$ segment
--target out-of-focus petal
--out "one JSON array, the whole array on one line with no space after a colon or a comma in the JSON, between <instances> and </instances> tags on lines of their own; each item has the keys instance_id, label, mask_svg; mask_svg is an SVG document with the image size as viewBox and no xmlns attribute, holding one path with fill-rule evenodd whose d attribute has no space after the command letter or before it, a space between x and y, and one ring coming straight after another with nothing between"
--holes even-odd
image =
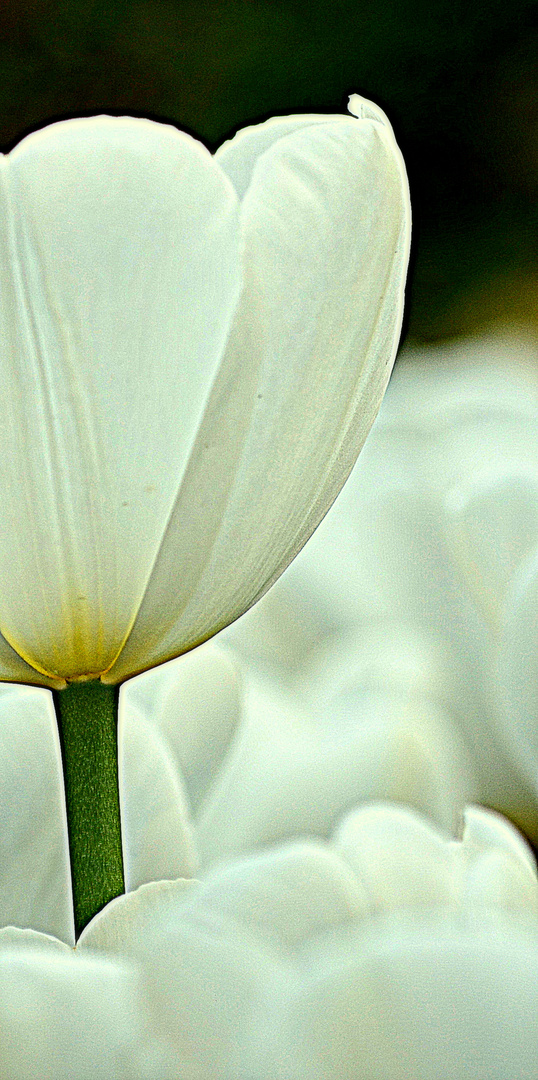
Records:
<instances>
[{"instance_id":1,"label":"out-of-focus petal","mask_svg":"<svg viewBox=\"0 0 538 1080\"><path fill-rule=\"evenodd\" d=\"M312 950L310 972L273 1011L268 1025L262 1017L252 1040L253 1074L266 1080L354 1080L361 1075L373 1080L430 1080L448 1076L453 1080L504 1080L508 1077L533 1077L538 1053L538 935L500 921L496 927L466 929L455 919L453 925L443 918L409 924L346 931L336 940ZM270 1046L278 1031L278 1056Z\"/></svg>"},{"instance_id":2,"label":"out-of-focus petal","mask_svg":"<svg viewBox=\"0 0 538 1080\"><path fill-rule=\"evenodd\" d=\"M192 877L196 870L197 860L188 806L180 772L166 744L160 736L155 724L148 723L141 712L124 698L120 700L118 726L119 762L119 785L125 889L129 892L148 882L163 879Z\"/></svg>"},{"instance_id":3,"label":"out-of-focus petal","mask_svg":"<svg viewBox=\"0 0 538 1080\"><path fill-rule=\"evenodd\" d=\"M141 965L144 981L144 999L153 1032L168 1044L175 1057L175 1071L170 1073L170 1079L203 1080L210 1076L231 1078L245 1075L232 1063L242 1060L243 1044L251 1024L251 1018L269 997L281 998L291 968L278 958L278 952L244 926L242 920L224 916L214 904L198 904L199 883L161 882L143 886L136 892L113 901L87 926L77 945L84 956L98 952L122 962L127 958Z\"/></svg>"},{"instance_id":4,"label":"out-of-focus petal","mask_svg":"<svg viewBox=\"0 0 538 1080\"><path fill-rule=\"evenodd\" d=\"M476 858L487 852L498 851L510 858L514 864L519 863L531 877L536 879L536 861L529 846L518 831L507 819L498 814L478 806L470 806L465 809L463 817L464 822L461 843L461 848L467 858Z\"/></svg>"},{"instance_id":5,"label":"out-of-focus petal","mask_svg":"<svg viewBox=\"0 0 538 1080\"><path fill-rule=\"evenodd\" d=\"M202 867L266 844L300 835L329 836L340 814L360 802L378 799L406 800L449 829L475 789L464 756L442 711L414 695L364 695L360 709L351 703L338 711L305 709L296 699L280 699L253 686L246 693L243 723L238 738L219 778L200 810L195 828Z\"/></svg>"},{"instance_id":6,"label":"out-of-focus petal","mask_svg":"<svg viewBox=\"0 0 538 1080\"><path fill-rule=\"evenodd\" d=\"M125 703L124 716L128 717L127 704L132 705L158 732L184 781L191 809L195 812L215 779L234 735L241 716L242 702L238 669L228 653L211 642L190 653L130 680L122 687L120 700ZM127 774L127 762L123 762L126 790L131 782ZM133 757L133 769L138 768Z\"/></svg>"},{"instance_id":7,"label":"out-of-focus petal","mask_svg":"<svg viewBox=\"0 0 538 1080\"><path fill-rule=\"evenodd\" d=\"M300 679L306 666L310 672L315 671L317 654L335 638L352 631L354 626L369 619L378 599L370 581L362 574L353 527L337 513L341 494L327 516L275 585L236 622L222 631L218 641L225 645L230 645L255 673L289 685Z\"/></svg>"},{"instance_id":8,"label":"out-of-focus petal","mask_svg":"<svg viewBox=\"0 0 538 1080\"><path fill-rule=\"evenodd\" d=\"M313 935L364 915L369 908L366 890L339 853L319 843L294 842L227 865L206 877L200 894L195 897L195 906L205 905L241 922L264 938L286 949L293 949Z\"/></svg>"},{"instance_id":9,"label":"out-of-focus petal","mask_svg":"<svg viewBox=\"0 0 538 1080\"><path fill-rule=\"evenodd\" d=\"M158 882L111 902L85 929L76 950L83 956L100 955L139 966L152 1033L168 1046L171 1077L273 1080L350 1080L363 1075L376 1080L428 1080L446 1075L458 1080L531 1076L538 1046L533 1018L537 1004L538 925L532 904L525 907L518 889L525 875L537 885L530 854L509 823L479 808L468 809L463 840L453 842L406 808L379 805L356 810L343 820L330 844L296 842L238 860L208 874L199 882ZM498 872L506 878L494 896L492 862L499 856ZM442 1071L443 1053L450 1064L449 1072ZM510 1062L511 1073L501 1072L501 1063Z\"/></svg>"},{"instance_id":10,"label":"out-of-focus petal","mask_svg":"<svg viewBox=\"0 0 538 1080\"><path fill-rule=\"evenodd\" d=\"M136 971L122 961L60 950L57 941L26 933L17 937L12 933L8 943L0 937L0 1039L3 1080L75 1080L136 1080L158 1080L162 1053L155 1040L148 1035L146 1018L142 1009L139 980Z\"/></svg>"},{"instance_id":11,"label":"out-of-focus petal","mask_svg":"<svg viewBox=\"0 0 538 1080\"><path fill-rule=\"evenodd\" d=\"M409 236L408 192L403 165L390 128L379 122L341 117L338 121L311 125L281 137L259 157L241 207L245 285L224 356L160 552L133 630L106 681L120 680L144 660L145 666L163 661L212 635L254 603L281 573L321 520L346 478L375 418L392 367L400 329Z\"/></svg>"},{"instance_id":12,"label":"out-of-focus petal","mask_svg":"<svg viewBox=\"0 0 538 1080\"><path fill-rule=\"evenodd\" d=\"M44 689L14 686L0 688L0 926L27 927L53 935L68 943L74 943L74 931L69 854L63 783L62 761L56 719L50 693Z\"/></svg>"},{"instance_id":13,"label":"out-of-focus petal","mask_svg":"<svg viewBox=\"0 0 538 1080\"><path fill-rule=\"evenodd\" d=\"M57 123L28 136L1 162L0 217L6 239L0 260L2 342L0 473L3 512L0 548L0 629L15 650L41 673L68 677L101 673L112 665L132 626L164 537L222 350L239 290L237 201L231 184L200 143L169 126L132 118L96 117Z\"/></svg>"},{"instance_id":14,"label":"out-of-focus petal","mask_svg":"<svg viewBox=\"0 0 538 1080\"><path fill-rule=\"evenodd\" d=\"M508 594L504 613L499 658L500 687L506 714L506 734L521 769L533 785L534 792L538 794L538 640L537 623L538 601L538 546L522 565Z\"/></svg>"},{"instance_id":15,"label":"out-of-focus petal","mask_svg":"<svg viewBox=\"0 0 538 1080\"><path fill-rule=\"evenodd\" d=\"M489 621L498 629L506 592L520 564L535 544L538 536L538 470L527 475L510 472L503 476L501 461L496 471L484 476L480 475L448 492L445 504L448 518L447 525L448 538L457 564L466 578L469 588Z\"/></svg>"},{"instance_id":16,"label":"out-of-focus petal","mask_svg":"<svg viewBox=\"0 0 538 1080\"><path fill-rule=\"evenodd\" d=\"M334 837L335 849L348 861L362 884L369 899L372 910L388 912L395 909L448 906L454 903L454 896L448 846L438 832L408 808L378 804L370 804L353 811L342 821Z\"/></svg>"}]
</instances>

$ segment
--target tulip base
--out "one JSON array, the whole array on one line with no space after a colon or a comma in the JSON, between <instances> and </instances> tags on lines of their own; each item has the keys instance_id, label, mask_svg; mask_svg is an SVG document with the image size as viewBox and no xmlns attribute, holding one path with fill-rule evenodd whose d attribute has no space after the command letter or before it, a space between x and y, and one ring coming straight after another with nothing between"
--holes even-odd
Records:
<instances>
[{"instance_id":1,"label":"tulip base","mask_svg":"<svg viewBox=\"0 0 538 1080\"><path fill-rule=\"evenodd\" d=\"M75 922L75 933L77 938L90 920L112 899L124 892L124 882L120 822L118 776L117 723L119 688L93 681L68 684L67 688L54 693L63 763Z\"/></svg>"}]
</instances>

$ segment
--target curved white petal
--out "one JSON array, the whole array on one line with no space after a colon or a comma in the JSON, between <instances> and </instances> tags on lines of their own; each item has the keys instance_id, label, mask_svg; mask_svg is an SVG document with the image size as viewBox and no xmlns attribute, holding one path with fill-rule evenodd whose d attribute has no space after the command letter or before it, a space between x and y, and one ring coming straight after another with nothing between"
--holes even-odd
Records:
<instances>
[{"instance_id":1,"label":"curved white petal","mask_svg":"<svg viewBox=\"0 0 538 1080\"><path fill-rule=\"evenodd\" d=\"M532 1076L536 1049L534 1013L537 1006L538 936L536 917L521 919L521 897L492 896L488 860L504 854L503 870L514 884L520 870L529 870L528 853L509 825L478 807L468 810L463 841L451 842L404 808L376 806L357 811L342 822L335 839L336 849L314 843L294 843L225 866L198 883L160 881L110 903L84 931L78 947L84 957L94 952L138 963L144 976L145 998L154 1031L167 1041L179 1075L199 1080L212 1075L263 1080L345 1080L367 1075L374 1080L428 1080L446 1075L457 1080ZM483 895L462 886L462 864L482 870ZM500 1071L509 1061L511 1073ZM451 1069L442 1071L444 1057ZM453 858L456 847L463 860Z\"/></svg>"},{"instance_id":2,"label":"curved white petal","mask_svg":"<svg viewBox=\"0 0 538 1080\"><path fill-rule=\"evenodd\" d=\"M537 622L538 600L538 545L520 568L509 591L504 613L499 658L500 687L505 707L506 732L524 774L531 780L535 794L538 790L538 641Z\"/></svg>"},{"instance_id":3,"label":"curved white petal","mask_svg":"<svg viewBox=\"0 0 538 1080\"><path fill-rule=\"evenodd\" d=\"M161 545L222 350L239 290L237 201L231 184L202 145L172 127L132 118L95 117L58 123L30 135L0 162L0 217L5 241L0 254L1 401L0 480L2 496L0 629L10 644L38 671L53 676L97 675L111 666L132 626Z\"/></svg>"},{"instance_id":4,"label":"curved white petal","mask_svg":"<svg viewBox=\"0 0 538 1080\"><path fill-rule=\"evenodd\" d=\"M360 627L317 652L304 668L297 688L313 710L331 717L336 726L353 717L358 731L367 724L378 727L381 760L386 754L387 770L384 784L371 797L382 797L406 804L426 814L441 827L451 831L459 821L463 806L478 797L479 786L468 743L462 736L461 715L466 709L464 676L457 657L444 641L431 632L422 633L413 626L382 621Z\"/></svg>"},{"instance_id":5,"label":"curved white petal","mask_svg":"<svg viewBox=\"0 0 538 1080\"><path fill-rule=\"evenodd\" d=\"M163 880L145 884L132 891L113 900L95 916L83 931L77 942L77 950L82 954L97 952L110 956L140 960L150 952L157 937L166 933L170 926L176 925L189 898L200 891L200 882L185 878L172 881Z\"/></svg>"},{"instance_id":6,"label":"curved white petal","mask_svg":"<svg viewBox=\"0 0 538 1080\"><path fill-rule=\"evenodd\" d=\"M37 671L34 667L24 661L0 633L0 681L47 687L51 689L63 689L66 684L64 678L50 678Z\"/></svg>"},{"instance_id":7,"label":"curved white petal","mask_svg":"<svg viewBox=\"0 0 538 1080\"><path fill-rule=\"evenodd\" d=\"M357 803L379 799L406 800L447 828L451 828L468 798L476 792L464 754L453 735L446 715L414 695L364 695L359 709L351 703L338 711L305 709L297 701L280 699L252 687L246 695L243 723L235 745L218 779L201 809L195 830L202 867L260 846L299 835L329 836L340 814Z\"/></svg>"},{"instance_id":8,"label":"curved white petal","mask_svg":"<svg viewBox=\"0 0 538 1080\"><path fill-rule=\"evenodd\" d=\"M143 979L145 1005L153 1033L168 1044L170 1069L162 1075L202 1080L209 1076L289 1080L370 1077L374 1080L444 1077L440 1044L455 1080L504 1080L499 1055L501 1046L514 1076L526 1076L525 1067L535 1061L534 1012L537 1005L538 923L528 908L523 919L521 896L492 895L488 859L504 855L503 871L517 887L520 871L530 873L529 855L508 824L478 808L469 809L463 841L451 842L404 808L377 806L356 811L341 823L333 848L317 843L294 843L230 864L199 882L155 882L112 902L86 927L76 950L82 958L98 955L137 965ZM482 868L483 895L462 886L461 868Z\"/></svg>"},{"instance_id":9,"label":"curved white petal","mask_svg":"<svg viewBox=\"0 0 538 1080\"><path fill-rule=\"evenodd\" d=\"M534 528L533 480L538 474L538 386L535 338L489 335L483 338L415 352L403 349L376 422L350 476L329 514L268 596L224 635L250 661L287 678L301 675L300 669L330 637L383 616L393 621L400 614L408 625L427 622L428 632L452 637L458 653L464 632L463 658L470 648L483 655L482 628L484 605L476 612L476 593L494 589L492 557L502 576L505 545L495 531L488 546L488 527L500 528L514 558L518 559ZM465 554L455 545L453 513L462 512L462 500L474 508L463 526ZM505 516L498 500L513 491L512 506L526 539L516 537L513 518L507 509ZM480 590L469 588L475 556L480 559ZM479 534L479 521L485 510L490 516ZM477 679L473 656L471 683ZM468 724L471 732L477 723L474 715ZM452 490L457 507L446 496ZM458 696L462 688L458 674Z\"/></svg>"},{"instance_id":10,"label":"curved white petal","mask_svg":"<svg viewBox=\"0 0 538 1080\"><path fill-rule=\"evenodd\" d=\"M160 1080L159 1068L162 1063L162 1052L146 1029L146 1018L142 1009L138 974L133 968L119 961L59 950L56 942L26 935L5 943L0 936L0 1038L3 1080L34 1080L38 1077L48 1080L110 1080Z\"/></svg>"},{"instance_id":11,"label":"curved white petal","mask_svg":"<svg viewBox=\"0 0 538 1080\"><path fill-rule=\"evenodd\" d=\"M270 1026L261 1020L252 1040L252 1075L281 1080L352 1080L364 1076L371 1080L431 1080L447 1076L452 1080L504 1080L508 1077L533 1077L538 1053L538 936L501 922L495 931L480 928L470 931L443 919L392 928L373 926L369 933L347 931L337 942L312 954L310 972L273 1011ZM269 1043L278 1030L278 1056Z\"/></svg>"},{"instance_id":12,"label":"curved white petal","mask_svg":"<svg viewBox=\"0 0 538 1080\"><path fill-rule=\"evenodd\" d=\"M459 910L469 916L476 912L479 920L488 909L535 918L538 913L538 881L535 862L530 849L516 829L500 815L476 806L466 807L462 840L451 840L410 808L381 803L360 806L344 817L334 834L332 842L337 852L346 859L363 887L369 911L381 913L443 909Z\"/></svg>"},{"instance_id":13,"label":"curved white petal","mask_svg":"<svg viewBox=\"0 0 538 1080\"><path fill-rule=\"evenodd\" d=\"M337 509L342 492L327 516L304 547L265 596L233 624L222 631L219 642L230 646L247 661L248 667L261 675L275 678L282 683L301 682L305 668L312 674L316 669L316 661L320 653L329 642L370 617L375 601L370 581L362 574L357 552L357 541L352 526L340 518Z\"/></svg>"},{"instance_id":14,"label":"curved white petal","mask_svg":"<svg viewBox=\"0 0 538 1080\"><path fill-rule=\"evenodd\" d=\"M24 929L16 926L9 925L0 927L0 952L30 951L34 953L41 952L44 956L57 955L71 958L73 954L72 946L52 935L29 928Z\"/></svg>"},{"instance_id":15,"label":"curved white petal","mask_svg":"<svg viewBox=\"0 0 538 1080\"><path fill-rule=\"evenodd\" d=\"M529 846L515 827L505 818L498 814L478 806L470 806L465 809L463 817L462 850L467 857L478 857L486 852L497 851L510 858L514 865L519 864L532 878L536 879L537 868L535 859Z\"/></svg>"},{"instance_id":16,"label":"curved white petal","mask_svg":"<svg viewBox=\"0 0 538 1080\"><path fill-rule=\"evenodd\" d=\"M370 804L353 811L342 821L334 836L335 849L348 861L364 888L372 909L387 912L395 909L420 908L424 904L433 907L449 906L455 901L448 845L442 836L423 819L408 808L379 804Z\"/></svg>"},{"instance_id":17,"label":"curved white petal","mask_svg":"<svg viewBox=\"0 0 538 1080\"><path fill-rule=\"evenodd\" d=\"M382 422L409 432L413 429L431 432L457 420L479 422L493 443L499 433L498 419L509 420L517 414L521 420L535 417L538 406L538 373L536 365L538 339L535 330L531 328L514 331L505 327L472 337L459 339L421 349L407 349L402 355L403 362L397 365L384 406Z\"/></svg>"},{"instance_id":18,"label":"curved white petal","mask_svg":"<svg viewBox=\"0 0 538 1080\"><path fill-rule=\"evenodd\" d=\"M313 935L364 915L367 909L363 889L344 859L326 845L313 842L295 842L228 864L197 882L184 880L154 882L112 902L95 917L81 935L77 947L139 958L151 955L151 941L183 924L188 927L190 921L216 925L223 920L235 923L275 948L294 948Z\"/></svg>"},{"instance_id":19,"label":"curved white petal","mask_svg":"<svg viewBox=\"0 0 538 1080\"><path fill-rule=\"evenodd\" d=\"M506 592L514 575L524 558L538 541L538 469L533 472L531 467L527 474L510 470L508 463L499 462L495 470L456 487L448 492L445 503L448 518L447 533L456 561L461 568L471 590L494 629L498 628Z\"/></svg>"},{"instance_id":20,"label":"curved white petal","mask_svg":"<svg viewBox=\"0 0 538 1080\"><path fill-rule=\"evenodd\" d=\"M56 719L50 692L38 688L3 686L0 693L0 927L10 924L51 934L68 943L74 944L74 931L70 868L61 754Z\"/></svg>"},{"instance_id":21,"label":"curved white petal","mask_svg":"<svg viewBox=\"0 0 538 1080\"><path fill-rule=\"evenodd\" d=\"M400 622L404 632L417 633L446 654L434 665L444 669L444 700L465 738L476 772L481 797L486 803L514 815L527 828L536 828L537 821L530 787L508 745L495 677L497 642L493 629L469 589L467 579L454 559L447 535L447 523L441 502L421 479L421 470L428 465L429 442L425 444L421 460L416 462L416 471L408 462L405 480L398 476L394 487L382 478L382 455L378 456L375 473L367 478L363 492L359 495L358 478L353 479L356 489L355 525L357 536L357 569L369 582L378 600L370 619L377 618L389 635L395 623ZM404 468L405 446L400 443L398 453L402 455L402 473ZM327 521L326 542L331 543L330 525ZM432 693L438 693L437 686L431 684ZM372 453L367 444L365 452Z\"/></svg>"},{"instance_id":22,"label":"curved white petal","mask_svg":"<svg viewBox=\"0 0 538 1080\"><path fill-rule=\"evenodd\" d=\"M243 1074L232 1066L237 1058L242 1059L242 1046L252 1022L252 1016L267 996L280 999L291 971L277 952L244 925L241 919L223 916L215 904L199 904L200 885L194 883L160 882L143 886L137 891L112 902L92 921L81 936L78 947L85 957L95 951L123 962L127 958L141 965L144 981L144 999L153 1032L168 1044L176 1067L165 1074L166 1079L204 1080L208 1077L237 1077Z\"/></svg>"},{"instance_id":23,"label":"curved white petal","mask_svg":"<svg viewBox=\"0 0 538 1080\"><path fill-rule=\"evenodd\" d=\"M120 699L126 708L133 706L158 733L159 738L166 746L169 758L184 781L190 808L195 813L214 780L231 743L241 716L242 703L239 676L236 666L228 654L210 641L190 653L130 680L120 690ZM132 783L125 772L126 789ZM137 767L133 756L133 771ZM130 774L135 781L135 771Z\"/></svg>"},{"instance_id":24,"label":"curved white petal","mask_svg":"<svg viewBox=\"0 0 538 1080\"><path fill-rule=\"evenodd\" d=\"M147 722L142 713L120 697L118 724L119 764L119 787L125 888L128 893L147 882L193 876L197 867L197 861L192 826L181 774L166 744L160 737L155 725Z\"/></svg>"},{"instance_id":25,"label":"curved white petal","mask_svg":"<svg viewBox=\"0 0 538 1080\"><path fill-rule=\"evenodd\" d=\"M118 681L142 667L161 662L211 636L256 601L285 568L321 520L348 475L376 415L390 373L401 325L404 278L409 246L409 215L407 186L401 158L390 129L377 121L342 118L335 122L314 124L278 138L257 160L241 209L245 286L227 346L165 538L133 630L107 681Z\"/></svg>"},{"instance_id":26,"label":"curved white petal","mask_svg":"<svg viewBox=\"0 0 538 1080\"><path fill-rule=\"evenodd\" d=\"M233 138L224 142L216 151L215 159L231 181L240 199L243 199L250 185L257 161L274 143L288 135L314 125L334 123L342 121L342 115L301 114L277 117L273 117L261 124L248 126L238 131Z\"/></svg>"},{"instance_id":27,"label":"curved white petal","mask_svg":"<svg viewBox=\"0 0 538 1080\"><path fill-rule=\"evenodd\" d=\"M363 916L368 908L367 892L340 854L318 843L294 842L243 860L237 860L210 874L202 884L202 889L195 899L196 909L202 904L240 922L263 938L287 950L299 947L309 937Z\"/></svg>"}]
</instances>

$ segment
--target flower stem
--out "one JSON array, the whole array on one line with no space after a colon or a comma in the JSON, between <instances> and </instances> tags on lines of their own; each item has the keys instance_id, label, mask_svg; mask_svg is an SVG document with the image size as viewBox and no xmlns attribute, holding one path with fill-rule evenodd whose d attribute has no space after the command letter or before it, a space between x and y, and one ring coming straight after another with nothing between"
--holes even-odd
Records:
<instances>
[{"instance_id":1,"label":"flower stem","mask_svg":"<svg viewBox=\"0 0 538 1080\"><path fill-rule=\"evenodd\" d=\"M119 805L117 727L119 688L105 685L96 679L88 682L71 683L63 690L54 693L63 763L75 922L75 933L77 938L92 917L112 899L124 892L124 884Z\"/></svg>"}]
</instances>

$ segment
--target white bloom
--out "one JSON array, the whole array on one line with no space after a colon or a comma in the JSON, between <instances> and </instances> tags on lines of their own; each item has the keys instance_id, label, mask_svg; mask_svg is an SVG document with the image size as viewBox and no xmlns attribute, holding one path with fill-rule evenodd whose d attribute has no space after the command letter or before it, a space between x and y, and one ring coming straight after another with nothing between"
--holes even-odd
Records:
<instances>
[{"instance_id":1,"label":"white bloom","mask_svg":"<svg viewBox=\"0 0 538 1080\"><path fill-rule=\"evenodd\" d=\"M192 878L215 864L300 835L328 839L340 817L351 806L374 800L406 801L449 833L458 827L462 807L475 796L476 788L468 760L450 724L435 708L418 715L411 701L407 709L395 700L383 711L365 697L361 714L340 715L311 709L247 678L242 687L236 663L213 642L127 682L121 689L119 707L119 780L126 891L158 879ZM50 692L40 688L6 686L0 690L1 744L0 810L1 822L0 922L30 927L74 944L73 916L60 748Z\"/></svg>"},{"instance_id":2,"label":"white bloom","mask_svg":"<svg viewBox=\"0 0 538 1080\"><path fill-rule=\"evenodd\" d=\"M153 881L111 902L90 922L73 950L68 918L62 934L55 912L55 936L31 928L40 908L39 889L28 904L29 874L15 882L7 865L1 866L2 884L12 888L9 906L5 908L6 888L0 894L0 923L15 923L0 930L0 1039L3 1080L88 1080L109 1077L119 1080L334 1080L428 1080L445 1074L453 1080L494 1080L531 1075L538 1051L538 882L532 854L513 828L496 815L478 808L467 810L462 840L453 840L410 809L376 802L349 810L322 841L311 826L310 835L231 860L195 880ZM200 806L232 738L237 694L230 665L212 645L206 648L205 672L211 689L200 702L199 720L206 733L216 730L212 765L204 769L189 711L201 674L192 662L184 680L178 662L133 682L130 705L151 729L148 701L158 674L162 681L157 732L163 744L174 708L186 735L181 768L178 763L179 738L168 750L168 777L180 793L175 811L177 821L188 820L188 802ZM131 771L132 803L146 806L146 821L127 816L124 839L127 866L135 866L144 840L151 841L156 868L171 857L171 809L163 816L162 787L149 807L144 745L139 762L142 772ZM36 779L48 776L48 796L61 784L46 758L47 690L6 690L3 721L14 742L18 728L26 733L28 700L31 695L42 715L42 754L35 764ZM46 880L42 871L49 860L49 894L54 877L61 892L68 881L58 860L62 829L56 826L57 850L47 853L33 843L34 880ZM177 853L196 854L198 825L191 821L187 846L184 828L177 831ZM51 829L62 807L49 797L33 807ZM226 690L222 704L224 720L217 724L215 687L224 680ZM298 779L296 774L281 778L281 796L287 800ZM3 772L0 779L9 806L12 778ZM295 800L299 821L302 800L311 798L306 788ZM28 847L34 834L27 820Z\"/></svg>"},{"instance_id":3,"label":"white bloom","mask_svg":"<svg viewBox=\"0 0 538 1080\"><path fill-rule=\"evenodd\" d=\"M241 132L212 157L198 142L171 127L140 119L101 117L61 122L32 134L1 160L0 215L4 241L0 255L1 400L0 679L60 687L66 679L100 676L112 684L199 644L246 610L275 580L315 529L349 473L376 414L389 376L399 335L409 238L409 205L404 166L389 124L379 109L355 97L352 116L300 116L275 119Z\"/></svg>"},{"instance_id":4,"label":"white bloom","mask_svg":"<svg viewBox=\"0 0 538 1080\"><path fill-rule=\"evenodd\" d=\"M531 333L503 333L401 355L377 422L347 487L305 551L259 608L226 634L251 662L271 668L325 714L363 710L364 695L375 698L379 709L393 709L390 700L406 701L418 715L433 708L462 735L479 783L474 797L509 814L534 838L538 838L538 638L536 612L538 549L538 344ZM278 631L288 618L285 646Z\"/></svg>"},{"instance_id":5,"label":"white bloom","mask_svg":"<svg viewBox=\"0 0 538 1080\"><path fill-rule=\"evenodd\" d=\"M416 699L386 698L382 706L365 694L358 709L339 712L306 705L248 677L241 688L234 662L211 642L195 651L126 683L121 690L119 716L119 767L126 889L160 878L191 877L196 871L280 840L309 835L328 838L342 813L359 802L390 799L416 807L449 832L458 826L463 806L475 797L477 789L467 757L449 719L433 706L417 710Z\"/></svg>"}]
</instances>

